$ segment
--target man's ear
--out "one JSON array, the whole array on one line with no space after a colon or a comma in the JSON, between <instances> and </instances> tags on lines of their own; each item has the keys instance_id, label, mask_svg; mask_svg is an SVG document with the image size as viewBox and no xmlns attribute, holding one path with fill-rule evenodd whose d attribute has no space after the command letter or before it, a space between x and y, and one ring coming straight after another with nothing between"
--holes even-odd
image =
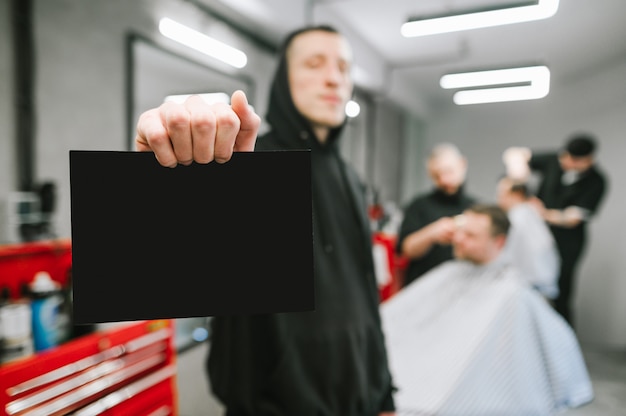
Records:
<instances>
[{"instance_id":1,"label":"man's ear","mask_svg":"<svg viewBox=\"0 0 626 416\"><path fill-rule=\"evenodd\" d=\"M461 161L461 165L462 165L464 171L467 172L468 168L468 162L467 157L464 156L460 156Z\"/></svg>"},{"instance_id":2,"label":"man's ear","mask_svg":"<svg viewBox=\"0 0 626 416\"><path fill-rule=\"evenodd\" d=\"M495 236L495 238L496 244L499 249L502 249L504 246L506 242L506 235L502 234Z\"/></svg>"}]
</instances>

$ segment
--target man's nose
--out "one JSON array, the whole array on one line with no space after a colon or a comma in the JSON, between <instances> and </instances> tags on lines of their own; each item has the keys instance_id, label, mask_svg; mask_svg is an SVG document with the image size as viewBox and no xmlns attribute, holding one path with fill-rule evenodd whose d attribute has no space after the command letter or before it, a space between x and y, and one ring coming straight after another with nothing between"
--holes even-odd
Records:
<instances>
[{"instance_id":1,"label":"man's nose","mask_svg":"<svg viewBox=\"0 0 626 416\"><path fill-rule=\"evenodd\" d=\"M463 240L463 236L461 231L457 229L456 231L455 229L452 239L452 244L461 244Z\"/></svg>"},{"instance_id":2,"label":"man's nose","mask_svg":"<svg viewBox=\"0 0 626 416\"><path fill-rule=\"evenodd\" d=\"M338 84L341 80L343 76L343 74L340 68L335 65L331 64L329 64L325 69L325 75L327 82L335 84Z\"/></svg>"}]
</instances>

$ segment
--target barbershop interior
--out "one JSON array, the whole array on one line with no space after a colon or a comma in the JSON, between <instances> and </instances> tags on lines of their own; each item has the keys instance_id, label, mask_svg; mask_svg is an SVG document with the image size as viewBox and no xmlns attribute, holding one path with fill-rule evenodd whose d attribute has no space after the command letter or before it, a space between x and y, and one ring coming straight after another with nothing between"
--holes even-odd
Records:
<instances>
[{"instance_id":1,"label":"barbershop interior","mask_svg":"<svg viewBox=\"0 0 626 416\"><path fill-rule=\"evenodd\" d=\"M0 0L0 415L341 416L626 416L626 281L626 252L619 240L626 234L626 194L620 180L626 177L626 2L620 0L129 0ZM152 208L133 204L113 188L89 190L90 202L73 186L124 179L113 165L85 177L72 177L71 154L86 152L171 154L176 172L190 165L167 132L175 109L188 115L199 106L218 123L217 111L238 118L229 148L234 162L244 145L239 141L256 113L259 122L249 129L266 150L310 150L311 173L299 178L286 171L275 177L292 187L311 186L309 247L297 269L310 269L312 307L222 313L209 304L225 281L241 279L223 267L211 275L211 250L202 258L211 290L189 313L110 320L129 298L121 295L142 284L177 297L183 276L152 280L130 263L158 264L167 254L140 259L123 251L145 226L119 228L105 238L86 229L106 231L111 206L130 224ZM260 263L255 279L270 279L274 268L286 269L290 242L273 236L264 250L274 257ZM500 197L501 178L511 180L506 192L523 189L525 207L539 220L532 224L517 223ZM547 292L525 269L550 251L555 261ZM101 290L98 320L79 315L80 294ZM216 157L191 164L227 166L231 161L218 160L217 126L211 131ZM529 248L518 259L510 241L527 232ZM291 213L283 222L272 218L268 231L294 230ZM200 141L191 116L185 126L196 156ZM146 296L137 296L126 310L142 311ZM237 255L242 264L254 258L243 243ZM296 286L283 286L275 295L287 300ZM176 227L174 217L152 227ZM236 90L245 93L247 110L242 109ZM100 270L126 275L110 281ZM251 205L247 214L272 211ZM292 142L272 146L291 132ZM179 242L151 241L167 248ZM273 206L268 197L254 203ZM165 131L165 145L154 137Z\"/></svg>"}]
</instances>

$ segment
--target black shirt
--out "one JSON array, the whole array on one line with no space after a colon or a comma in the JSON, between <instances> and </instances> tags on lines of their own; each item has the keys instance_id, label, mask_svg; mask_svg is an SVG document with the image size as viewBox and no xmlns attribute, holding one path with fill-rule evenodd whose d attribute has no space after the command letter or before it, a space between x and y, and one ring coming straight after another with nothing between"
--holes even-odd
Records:
<instances>
[{"instance_id":1,"label":"black shirt","mask_svg":"<svg viewBox=\"0 0 626 416\"><path fill-rule=\"evenodd\" d=\"M557 153L546 153L544 154L533 154L529 163L531 169L540 175L540 181L537 196L547 208L560 210L573 206L581 208L586 212L586 219L573 228L567 228L555 226L550 227L560 247L575 244L582 244L585 239L587 220L596 214L606 192L607 180L604 174L596 165L581 173L575 181L564 183L562 179L565 172L561 167Z\"/></svg>"},{"instance_id":2,"label":"black shirt","mask_svg":"<svg viewBox=\"0 0 626 416\"><path fill-rule=\"evenodd\" d=\"M537 197L542 200L547 208L554 209L563 209L572 206L583 208L590 215L595 214L605 192L606 182L604 174L595 166L590 167L587 171L580 173L579 177L572 183L563 183L562 179L564 172L560 165L558 155L554 153L533 155L530 161L530 166L532 170L541 174L541 180L537 193Z\"/></svg>"},{"instance_id":3,"label":"black shirt","mask_svg":"<svg viewBox=\"0 0 626 416\"><path fill-rule=\"evenodd\" d=\"M456 194L450 195L436 189L427 194L416 197L405 209L403 221L399 231L396 252L401 253L402 242L410 234L443 217L458 215L475 203L475 198L468 196L464 192L462 187ZM436 244L425 254L420 258L410 260L406 272L403 286L407 285L434 267L453 257L452 246Z\"/></svg>"}]
</instances>

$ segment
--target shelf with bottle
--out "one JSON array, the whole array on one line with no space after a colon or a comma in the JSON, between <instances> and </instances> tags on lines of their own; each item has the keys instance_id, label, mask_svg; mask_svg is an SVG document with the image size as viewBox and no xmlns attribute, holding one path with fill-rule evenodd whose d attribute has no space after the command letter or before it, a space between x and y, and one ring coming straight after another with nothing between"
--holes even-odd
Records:
<instances>
[{"instance_id":1,"label":"shelf with bottle","mask_svg":"<svg viewBox=\"0 0 626 416\"><path fill-rule=\"evenodd\" d=\"M72 321L71 276L72 267L71 258L71 245L69 240L43 241L0 246L0 367L17 359L33 355L94 331L94 326L75 326Z\"/></svg>"}]
</instances>

